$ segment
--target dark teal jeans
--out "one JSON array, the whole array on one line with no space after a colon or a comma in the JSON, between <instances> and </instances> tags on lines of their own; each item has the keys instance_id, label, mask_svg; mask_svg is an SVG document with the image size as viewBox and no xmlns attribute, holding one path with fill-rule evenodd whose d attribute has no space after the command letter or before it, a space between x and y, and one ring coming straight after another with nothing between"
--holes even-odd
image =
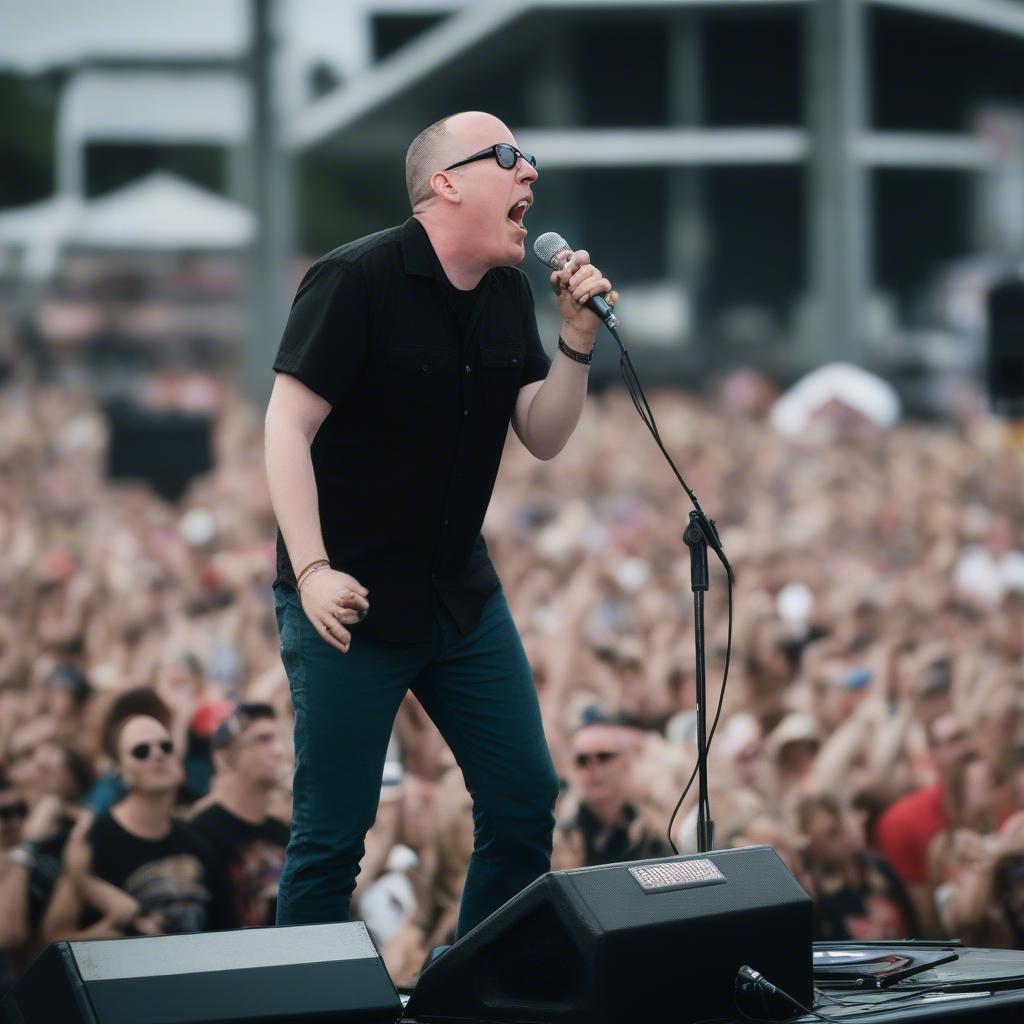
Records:
<instances>
[{"instance_id":1,"label":"dark teal jeans","mask_svg":"<svg viewBox=\"0 0 1024 1024\"><path fill-rule=\"evenodd\" d=\"M442 605L435 603L433 639L429 643L393 644L354 635L348 654L343 654L322 639L306 617L294 588L277 582L274 588L282 658L289 680L295 716L295 768L292 828L277 906L278 926L348 921L351 897L367 831L375 819L387 746L397 710L407 690L411 689L453 750L473 799L474 845L461 905L458 930L460 936L549 868L558 781L545 740L532 674L501 588L489 598L477 629L463 637Z\"/></svg>"}]
</instances>

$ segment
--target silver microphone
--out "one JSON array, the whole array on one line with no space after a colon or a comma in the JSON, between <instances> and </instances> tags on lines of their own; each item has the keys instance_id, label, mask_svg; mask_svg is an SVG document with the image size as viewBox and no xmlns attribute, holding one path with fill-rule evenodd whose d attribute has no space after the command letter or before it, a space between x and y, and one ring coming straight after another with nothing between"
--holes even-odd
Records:
<instances>
[{"instance_id":1,"label":"silver microphone","mask_svg":"<svg viewBox=\"0 0 1024 1024\"><path fill-rule=\"evenodd\" d=\"M563 237L556 232L545 232L538 237L534 244L534 255L544 264L552 270L557 271L562 270L573 250ZM589 298L585 305L598 315L609 329L614 331L620 325L612 308L602 296L596 295Z\"/></svg>"}]
</instances>

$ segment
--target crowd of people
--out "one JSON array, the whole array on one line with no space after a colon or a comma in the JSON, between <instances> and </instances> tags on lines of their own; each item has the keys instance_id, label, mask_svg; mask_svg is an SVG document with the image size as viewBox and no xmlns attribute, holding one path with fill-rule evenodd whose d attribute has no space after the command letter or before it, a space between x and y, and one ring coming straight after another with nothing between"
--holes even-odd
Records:
<instances>
[{"instance_id":1,"label":"crowd of people","mask_svg":"<svg viewBox=\"0 0 1024 1024\"><path fill-rule=\"evenodd\" d=\"M717 847L771 844L815 901L817 938L959 935L972 945L1024 947L1024 452L1010 425L966 408L954 423L874 429L827 408L799 438L784 438L769 426L770 387L732 383L701 396L668 390L651 395L662 438L718 526L736 574L731 642L727 580L714 568L706 608L709 701L713 717L728 655L729 675L710 755L710 800ZM144 485L107 478L108 422L86 389L29 384L11 376L0 392L0 963L7 984L48 941L71 936L145 935L270 924L289 829L292 714L272 602L274 521L264 478L261 411L218 386L213 468L171 504ZM592 394L579 429L559 458L539 463L511 436L484 531L533 668L548 740L561 779L553 867L564 868L696 850L696 791L689 791L669 832L671 813L692 772L696 749L693 601L683 532L689 504L622 391ZM414 978L430 948L451 939L473 838L468 797L454 758L411 695L397 721L354 901L399 984Z\"/></svg>"}]
</instances>

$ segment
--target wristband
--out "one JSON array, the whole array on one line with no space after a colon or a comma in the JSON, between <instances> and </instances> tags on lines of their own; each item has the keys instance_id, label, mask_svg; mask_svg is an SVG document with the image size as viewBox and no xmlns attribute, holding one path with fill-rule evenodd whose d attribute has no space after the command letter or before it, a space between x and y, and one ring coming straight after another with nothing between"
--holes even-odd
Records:
<instances>
[{"instance_id":1,"label":"wristband","mask_svg":"<svg viewBox=\"0 0 1024 1024\"><path fill-rule=\"evenodd\" d=\"M584 365L590 365L593 357L593 352L583 353L568 346L559 335L558 342L558 349L567 356L574 361Z\"/></svg>"}]
</instances>

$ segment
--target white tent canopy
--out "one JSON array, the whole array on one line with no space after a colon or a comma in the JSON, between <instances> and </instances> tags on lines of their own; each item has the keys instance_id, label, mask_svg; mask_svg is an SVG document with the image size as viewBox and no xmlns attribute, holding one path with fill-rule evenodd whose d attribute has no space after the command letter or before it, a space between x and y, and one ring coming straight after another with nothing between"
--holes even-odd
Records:
<instances>
[{"instance_id":1,"label":"white tent canopy","mask_svg":"<svg viewBox=\"0 0 1024 1024\"><path fill-rule=\"evenodd\" d=\"M236 249L246 246L254 235L255 221L251 212L242 206L166 172L155 172L125 187L87 203L80 221L68 239L68 244L89 248L139 249L164 251L206 249Z\"/></svg>"},{"instance_id":2,"label":"white tent canopy","mask_svg":"<svg viewBox=\"0 0 1024 1024\"><path fill-rule=\"evenodd\" d=\"M816 417L830 407L841 406L877 428L886 429L895 425L901 416L901 404L895 389L886 381L874 374L848 363L831 363L813 370L798 381L776 402L771 411L771 422L778 431L786 436L797 437L807 431Z\"/></svg>"},{"instance_id":3,"label":"white tent canopy","mask_svg":"<svg viewBox=\"0 0 1024 1024\"><path fill-rule=\"evenodd\" d=\"M170 173L158 171L90 202L67 196L56 196L37 203L0 212L0 248L21 250L25 273L42 277L54 271L60 250L69 247L160 251L241 249L250 243L255 233L255 218L248 209Z\"/></svg>"}]
</instances>

